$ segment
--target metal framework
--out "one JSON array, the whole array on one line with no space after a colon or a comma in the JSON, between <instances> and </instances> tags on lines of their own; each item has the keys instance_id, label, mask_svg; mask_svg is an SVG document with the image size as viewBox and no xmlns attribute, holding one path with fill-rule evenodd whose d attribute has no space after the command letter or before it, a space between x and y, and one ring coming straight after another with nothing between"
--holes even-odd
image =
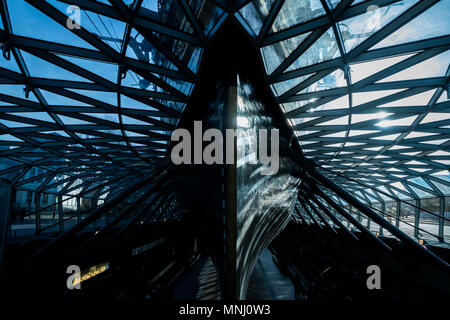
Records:
<instances>
[{"instance_id":1,"label":"metal framework","mask_svg":"<svg viewBox=\"0 0 450 320\"><path fill-rule=\"evenodd\" d=\"M450 73L450 0L444 0L356 0L255 0L249 1L175 0L171 1L143 0L128 1L58 0L0 0L0 40L3 55L0 59L0 176L10 181L14 188L74 196L81 194L111 196L133 185L143 175L151 174L155 167L166 155L171 132L176 127L195 84L203 50L225 19L231 16L239 21L259 48L273 94L306 155L320 166L319 171L367 204L433 197L445 198L450 192L450 103L449 99ZM322 203L317 198L305 199L312 212L303 207L303 212L314 213ZM68 5L79 6L79 20L73 17L74 8ZM70 30L68 22L80 23Z\"/></svg>"}]
</instances>

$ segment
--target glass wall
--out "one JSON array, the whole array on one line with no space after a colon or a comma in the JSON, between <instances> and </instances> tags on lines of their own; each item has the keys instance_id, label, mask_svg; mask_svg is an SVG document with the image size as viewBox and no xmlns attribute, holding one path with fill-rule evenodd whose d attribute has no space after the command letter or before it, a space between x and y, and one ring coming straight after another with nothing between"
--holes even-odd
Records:
<instances>
[{"instance_id":1,"label":"glass wall","mask_svg":"<svg viewBox=\"0 0 450 320\"><path fill-rule=\"evenodd\" d=\"M439 220L440 220L438 216L440 211L440 198L431 198L429 199L422 199L420 202L420 208L421 208L419 216L419 228L425 231L419 230L419 238L427 239L432 240L438 240L433 236L428 233L431 233L435 235L439 235ZM436 214L434 215L430 213Z\"/></svg>"},{"instance_id":2,"label":"glass wall","mask_svg":"<svg viewBox=\"0 0 450 320\"><path fill-rule=\"evenodd\" d=\"M445 241L450 241L450 221L445 221L444 219L443 230L443 236ZM450 197L445 197L444 208L444 216L445 218L450 219Z\"/></svg>"},{"instance_id":3,"label":"glass wall","mask_svg":"<svg viewBox=\"0 0 450 320\"><path fill-rule=\"evenodd\" d=\"M439 218L441 211L446 218L450 218L450 197L441 198L437 197L415 200L408 200L404 202L390 201L373 203L371 207L373 210L381 215L382 211L385 219L393 225L398 225L401 231L412 237L420 239L435 241L439 240L438 236L443 236L444 241L450 241L450 222L444 220ZM380 231L380 226L372 221L370 221L370 231L375 232ZM390 232L385 229L381 228L382 233L387 236L393 236ZM366 221L363 217L364 225L368 226ZM397 211L400 206L399 216Z\"/></svg>"},{"instance_id":4,"label":"glass wall","mask_svg":"<svg viewBox=\"0 0 450 320\"><path fill-rule=\"evenodd\" d=\"M11 193L11 207L10 230L9 235L12 239L36 235L37 234L47 234L58 233L71 228L80 221L88 216L99 204L99 200L85 198L74 196L59 196L55 194L23 190L13 190ZM90 230L99 226L103 226L108 219L105 217L100 219L87 228ZM114 216L114 211L110 215L112 220Z\"/></svg>"}]
</instances>

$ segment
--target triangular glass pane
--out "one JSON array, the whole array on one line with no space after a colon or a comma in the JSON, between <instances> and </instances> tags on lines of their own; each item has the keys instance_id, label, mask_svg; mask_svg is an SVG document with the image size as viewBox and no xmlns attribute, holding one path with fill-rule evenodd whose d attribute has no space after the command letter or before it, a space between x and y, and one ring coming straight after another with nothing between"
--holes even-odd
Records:
<instances>
[{"instance_id":1,"label":"triangular glass pane","mask_svg":"<svg viewBox=\"0 0 450 320\"><path fill-rule=\"evenodd\" d=\"M146 110L150 111L154 111L157 110L148 105L134 99L128 97L124 95L121 95L121 106L122 108L133 109Z\"/></svg>"},{"instance_id":2,"label":"triangular glass pane","mask_svg":"<svg viewBox=\"0 0 450 320\"><path fill-rule=\"evenodd\" d=\"M444 90L441 94L441 95L437 101L436 104L448 101L450 97L450 92L448 93L445 91Z\"/></svg>"},{"instance_id":3,"label":"triangular glass pane","mask_svg":"<svg viewBox=\"0 0 450 320\"><path fill-rule=\"evenodd\" d=\"M334 88L343 87L347 86L347 82L344 76L344 72L340 69L338 69L322 78L301 91L299 92L302 93L313 92L332 89Z\"/></svg>"},{"instance_id":4,"label":"triangular glass pane","mask_svg":"<svg viewBox=\"0 0 450 320\"><path fill-rule=\"evenodd\" d=\"M367 12L361 15L347 19L338 23L343 38L346 51L349 52L397 17L418 1L419 0L404 0L383 7L369 6Z\"/></svg>"},{"instance_id":5,"label":"triangular glass pane","mask_svg":"<svg viewBox=\"0 0 450 320\"><path fill-rule=\"evenodd\" d=\"M398 81L418 79L427 78L437 77L441 77L445 76L450 60L450 50L447 51L415 65L397 73L393 75L378 81L378 83L393 81Z\"/></svg>"},{"instance_id":6,"label":"triangular glass pane","mask_svg":"<svg viewBox=\"0 0 450 320\"><path fill-rule=\"evenodd\" d=\"M360 122L374 120L378 119L382 119L392 114L380 112L379 113L375 113L359 114L352 114L352 124L358 123Z\"/></svg>"},{"instance_id":7,"label":"triangular glass pane","mask_svg":"<svg viewBox=\"0 0 450 320\"><path fill-rule=\"evenodd\" d=\"M23 99L29 100L34 102L38 102L38 101L33 92L30 91L27 98L26 94L24 90L25 86L23 85L18 85L0 84L0 93L3 94L16 97Z\"/></svg>"},{"instance_id":8,"label":"triangular glass pane","mask_svg":"<svg viewBox=\"0 0 450 320\"><path fill-rule=\"evenodd\" d=\"M104 62L96 60L80 58L76 57L63 55L58 55L62 58L74 64L110 81L116 83L117 77L118 68L116 64Z\"/></svg>"},{"instance_id":9,"label":"triangular glass pane","mask_svg":"<svg viewBox=\"0 0 450 320\"><path fill-rule=\"evenodd\" d=\"M20 68L19 68L13 55L11 53L9 61L3 57L0 57L0 68L3 68L14 71L14 72L21 73Z\"/></svg>"},{"instance_id":10,"label":"triangular glass pane","mask_svg":"<svg viewBox=\"0 0 450 320\"><path fill-rule=\"evenodd\" d=\"M397 63L406 59L413 55L412 54L408 55L397 56L383 59L376 60L360 63L351 65L351 74L352 82L354 83L358 82L383 70Z\"/></svg>"},{"instance_id":11,"label":"triangular glass pane","mask_svg":"<svg viewBox=\"0 0 450 320\"><path fill-rule=\"evenodd\" d=\"M207 0L189 0L189 4L191 8L199 23L199 24L205 35L208 35L217 24L219 20L223 14L223 10L218 6L213 3L213 1Z\"/></svg>"},{"instance_id":12,"label":"triangular glass pane","mask_svg":"<svg viewBox=\"0 0 450 320\"><path fill-rule=\"evenodd\" d=\"M359 136L360 135L365 135L380 132L379 130L351 130L349 133L349 137ZM363 148L366 149L368 148ZM379 148L381 148L380 146Z\"/></svg>"},{"instance_id":13,"label":"triangular glass pane","mask_svg":"<svg viewBox=\"0 0 450 320\"><path fill-rule=\"evenodd\" d=\"M7 3L14 34L32 38L84 48L95 50L95 48L76 35L66 27L61 25L46 15L29 4L25 1L7 0Z\"/></svg>"},{"instance_id":14,"label":"triangular glass pane","mask_svg":"<svg viewBox=\"0 0 450 320\"><path fill-rule=\"evenodd\" d=\"M346 133L345 131L341 131L343 132L338 132L330 134L323 135L322 137L334 137L341 138L345 137Z\"/></svg>"},{"instance_id":15,"label":"triangular glass pane","mask_svg":"<svg viewBox=\"0 0 450 320\"><path fill-rule=\"evenodd\" d=\"M62 121L65 125L73 125L88 124L92 124L94 123L83 120L62 115L58 115L58 116Z\"/></svg>"},{"instance_id":16,"label":"triangular glass pane","mask_svg":"<svg viewBox=\"0 0 450 320\"><path fill-rule=\"evenodd\" d=\"M275 2L275 0L253 0L241 9L239 12L244 19L245 19L247 23L252 29L257 36L259 34L265 20L268 15L270 10Z\"/></svg>"},{"instance_id":17,"label":"triangular glass pane","mask_svg":"<svg viewBox=\"0 0 450 320\"><path fill-rule=\"evenodd\" d=\"M10 128L27 127L33 127L34 125L9 120L6 120L2 119L1 121L2 125L4 125Z\"/></svg>"},{"instance_id":18,"label":"triangular glass pane","mask_svg":"<svg viewBox=\"0 0 450 320\"><path fill-rule=\"evenodd\" d=\"M353 95L353 105L356 106L363 104L383 98L394 94L404 90L405 89L398 89L396 90L382 90L378 91L360 92L354 92Z\"/></svg>"},{"instance_id":19,"label":"triangular glass pane","mask_svg":"<svg viewBox=\"0 0 450 320\"><path fill-rule=\"evenodd\" d=\"M421 198L426 197L434 197L435 195L431 193L426 192L421 189L417 188L413 186L409 185L412 190ZM413 170L415 170L414 168Z\"/></svg>"},{"instance_id":20,"label":"triangular glass pane","mask_svg":"<svg viewBox=\"0 0 450 320\"><path fill-rule=\"evenodd\" d=\"M450 186L448 186L444 184L437 182L434 180L432 180L432 182L443 194L448 195L450 194Z\"/></svg>"},{"instance_id":21,"label":"triangular glass pane","mask_svg":"<svg viewBox=\"0 0 450 320\"><path fill-rule=\"evenodd\" d=\"M333 8L336 8L337 6L341 1L342 0L330 0L330 2Z\"/></svg>"},{"instance_id":22,"label":"triangular glass pane","mask_svg":"<svg viewBox=\"0 0 450 320\"><path fill-rule=\"evenodd\" d=\"M450 34L450 0L441 0L426 11L387 37L372 48L375 49L426 39Z\"/></svg>"},{"instance_id":23,"label":"triangular glass pane","mask_svg":"<svg viewBox=\"0 0 450 320\"><path fill-rule=\"evenodd\" d=\"M121 21L104 16L100 14L85 10L80 10L80 25L85 29L103 41L116 51L120 52L125 33L126 23ZM66 3L53 0L46 0L52 5L59 10L69 18L73 13L73 12Z\"/></svg>"},{"instance_id":24,"label":"triangular glass pane","mask_svg":"<svg viewBox=\"0 0 450 320\"><path fill-rule=\"evenodd\" d=\"M191 25L187 19L185 13L183 9L180 5L178 1L166 1L144 0L139 10L139 15L143 17L158 21L164 25L170 25L170 26L187 33L192 33L193 29Z\"/></svg>"},{"instance_id":25,"label":"triangular glass pane","mask_svg":"<svg viewBox=\"0 0 450 320\"><path fill-rule=\"evenodd\" d=\"M399 134L392 134L390 135L385 135L376 137L372 137L371 139L382 140L393 141L401 135Z\"/></svg>"},{"instance_id":26,"label":"triangular glass pane","mask_svg":"<svg viewBox=\"0 0 450 320\"><path fill-rule=\"evenodd\" d=\"M450 113L438 113L430 112L432 113L428 113L420 123L422 124L446 120L450 120Z\"/></svg>"},{"instance_id":27,"label":"triangular glass pane","mask_svg":"<svg viewBox=\"0 0 450 320\"><path fill-rule=\"evenodd\" d=\"M58 106L91 106L87 104L77 100L71 99L67 97L45 90L39 90L49 105Z\"/></svg>"},{"instance_id":28,"label":"triangular glass pane","mask_svg":"<svg viewBox=\"0 0 450 320\"><path fill-rule=\"evenodd\" d=\"M85 115L86 115L100 119L112 122L119 123L119 119L118 114L112 113L81 113Z\"/></svg>"},{"instance_id":29,"label":"triangular glass pane","mask_svg":"<svg viewBox=\"0 0 450 320\"><path fill-rule=\"evenodd\" d=\"M47 112L19 112L17 113L7 113L9 114L27 118L44 121L54 123L53 119L50 116Z\"/></svg>"},{"instance_id":30,"label":"triangular glass pane","mask_svg":"<svg viewBox=\"0 0 450 320\"><path fill-rule=\"evenodd\" d=\"M312 65L328 60L339 57L340 54L335 37L335 35L331 27L323 34L323 35L302 54L286 71L289 71Z\"/></svg>"},{"instance_id":31,"label":"triangular glass pane","mask_svg":"<svg viewBox=\"0 0 450 320\"><path fill-rule=\"evenodd\" d=\"M417 117L418 116L409 116L411 117L407 117L399 119L389 120L390 119L379 121L376 125L381 127L400 126L411 126Z\"/></svg>"},{"instance_id":32,"label":"triangular glass pane","mask_svg":"<svg viewBox=\"0 0 450 320\"><path fill-rule=\"evenodd\" d=\"M418 138L434 136L438 135L438 133L423 132L413 131L405 137L405 139L409 139ZM433 138L429 138L428 140L433 140Z\"/></svg>"},{"instance_id":33,"label":"triangular glass pane","mask_svg":"<svg viewBox=\"0 0 450 320\"><path fill-rule=\"evenodd\" d=\"M164 90L159 87L158 86L137 74L134 71L128 70L125 77L121 80L121 85L124 86L139 88L145 90L155 91L160 92L164 92Z\"/></svg>"},{"instance_id":34,"label":"triangular glass pane","mask_svg":"<svg viewBox=\"0 0 450 320\"><path fill-rule=\"evenodd\" d=\"M93 82L85 78L79 76L65 69L37 57L24 51L21 51L24 60L26 65L29 72L32 77L41 78L47 78L52 79L72 81Z\"/></svg>"},{"instance_id":35,"label":"triangular glass pane","mask_svg":"<svg viewBox=\"0 0 450 320\"><path fill-rule=\"evenodd\" d=\"M159 39L170 49L172 53L190 69L195 73L197 72L202 51L202 49L187 42L180 40L174 42L173 38L157 32L153 32L156 36Z\"/></svg>"},{"instance_id":36,"label":"triangular glass pane","mask_svg":"<svg viewBox=\"0 0 450 320\"><path fill-rule=\"evenodd\" d=\"M331 120L321 123L319 124L322 125L347 125L348 123L348 116L344 116L342 117L341 117Z\"/></svg>"},{"instance_id":37,"label":"triangular glass pane","mask_svg":"<svg viewBox=\"0 0 450 320\"><path fill-rule=\"evenodd\" d=\"M168 77L164 77L165 82L169 84L169 85L183 93L188 96L189 95L190 95L194 86L194 84L192 83L176 79L173 79Z\"/></svg>"},{"instance_id":38,"label":"triangular glass pane","mask_svg":"<svg viewBox=\"0 0 450 320\"><path fill-rule=\"evenodd\" d=\"M332 110L341 109L345 109L349 108L349 99L348 95L346 95L339 98L326 103L315 108L310 112L319 111ZM314 113L311 114L314 115Z\"/></svg>"},{"instance_id":39,"label":"triangular glass pane","mask_svg":"<svg viewBox=\"0 0 450 320\"><path fill-rule=\"evenodd\" d=\"M273 24L272 29L273 32L277 32L281 30L286 29L292 26L311 20L315 18L326 14L325 10L322 5L320 0L286 0L276 18Z\"/></svg>"},{"instance_id":40,"label":"triangular glass pane","mask_svg":"<svg viewBox=\"0 0 450 320\"><path fill-rule=\"evenodd\" d=\"M385 104L381 105L383 107L396 107L415 106L424 106L428 104L435 91L436 90L430 90L428 91L414 95Z\"/></svg>"},{"instance_id":41,"label":"triangular glass pane","mask_svg":"<svg viewBox=\"0 0 450 320\"><path fill-rule=\"evenodd\" d=\"M165 55L158 50L145 38L136 30L134 28L131 32L129 41L128 46L126 50L126 56L135 59L163 67L170 69L177 70L177 67L170 62L165 56Z\"/></svg>"},{"instance_id":42,"label":"triangular glass pane","mask_svg":"<svg viewBox=\"0 0 450 320\"><path fill-rule=\"evenodd\" d=\"M122 114L122 121L124 124L133 125L151 125L153 124L136 119L132 117L124 116Z\"/></svg>"},{"instance_id":43,"label":"triangular glass pane","mask_svg":"<svg viewBox=\"0 0 450 320\"><path fill-rule=\"evenodd\" d=\"M291 79L277 83L275 83L271 86L273 91L274 91L275 95L279 96L283 94L292 88L301 83L311 76L311 74L303 76L302 76Z\"/></svg>"},{"instance_id":44,"label":"triangular glass pane","mask_svg":"<svg viewBox=\"0 0 450 320\"><path fill-rule=\"evenodd\" d=\"M274 44L261 48L261 51L266 71L267 74L271 74L296 48L305 40L310 33L304 33L296 36Z\"/></svg>"},{"instance_id":45,"label":"triangular glass pane","mask_svg":"<svg viewBox=\"0 0 450 320\"><path fill-rule=\"evenodd\" d=\"M73 92L93 99L98 100L104 103L109 104L113 106L117 106L117 93L115 92L107 92L103 91L87 90L73 89L69 89L69 91L73 91Z\"/></svg>"}]
</instances>

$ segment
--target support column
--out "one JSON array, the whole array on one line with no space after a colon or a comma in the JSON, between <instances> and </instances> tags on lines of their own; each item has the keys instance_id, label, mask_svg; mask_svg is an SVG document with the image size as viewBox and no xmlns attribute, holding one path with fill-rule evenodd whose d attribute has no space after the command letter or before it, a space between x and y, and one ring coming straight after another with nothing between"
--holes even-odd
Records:
<instances>
[{"instance_id":1,"label":"support column","mask_svg":"<svg viewBox=\"0 0 450 320\"><path fill-rule=\"evenodd\" d=\"M400 217L401 207L401 203L400 201L396 201L396 224L395 224L398 229L399 227Z\"/></svg>"},{"instance_id":2,"label":"support column","mask_svg":"<svg viewBox=\"0 0 450 320\"><path fill-rule=\"evenodd\" d=\"M63 210L62 199L62 195L58 194L57 199L58 197L58 212L59 228L59 232L62 233L63 233L64 229L63 216Z\"/></svg>"},{"instance_id":3,"label":"support column","mask_svg":"<svg viewBox=\"0 0 450 320\"><path fill-rule=\"evenodd\" d=\"M39 192L35 192L35 213L36 211L35 218L35 222L36 228L35 233L36 235L40 234L41 230L41 205L40 201L41 193Z\"/></svg>"},{"instance_id":4,"label":"support column","mask_svg":"<svg viewBox=\"0 0 450 320\"><path fill-rule=\"evenodd\" d=\"M439 214L440 215L439 222L439 241L442 242L443 242L444 230L444 219L443 219L445 212L445 197L442 196L438 199L440 199Z\"/></svg>"},{"instance_id":5,"label":"support column","mask_svg":"<svg viewBox=\"0 0 450 320\"><path fill-rule=\"evenodd\" d=\"M415 212L415 224L414 222L415 228L414 233L414 237L417 238L419 237L419 232L418 227L419 229L420 210L420 199L416 199L415 204L416 205Z\"/></svg>"},{"instance_id":6,"label":"support column","mask_svg":"<svg viewBox=\"0 0 450 320\"><path fill-rule=\"evenodd\" d=\"M237 265L236 261L237 257L236 249L237 241L237 203L236 194L237 190L236 171L236 157L237 150L236 143L234 143L233 148L234 160L233 164L225 164L226 192L226 268L225 291L225 300L235 300L239 295L239 289L236 269ZM230 70L230 71L227 118L227 128L236 128L237 98L237 74L236 70Z\"/></svg>"},{"instance_id":7,"label":"support column","mask_svg":"<svg viewBox=\"0 0 450 320\"><path fill-rule=\"evenodd\" d=\"M80 223L81 221L81 213L80 198L79 196L76 197L77 213L77 223Z\"/></svg>"},{"instance_id":8,"label":"support column","mask_svg":"<svg viewBox=\"0 0 450 320\"><path fill-rule=\"evenodd\" d=\"M384 220L385 212L385 203L386 202L382 201L379 203L381 204L381 208L382 214L381 214ZM383 235L383 229L381 225L380 224L379 229L380 235Z\"/></svg>"}]
</instances>

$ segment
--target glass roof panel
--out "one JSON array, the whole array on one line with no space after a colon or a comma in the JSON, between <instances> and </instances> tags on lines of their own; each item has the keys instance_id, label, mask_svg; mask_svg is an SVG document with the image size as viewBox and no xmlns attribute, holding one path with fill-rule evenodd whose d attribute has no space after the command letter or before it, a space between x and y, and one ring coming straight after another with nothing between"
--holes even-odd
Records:
<instances>
[{"instance_id":1,"label":"glass roof panel","mask_svg":"<svg viewBox=\"0 0 450 320\"><path fill-rule=\"evenodd\" d=\"M189 4L195 15L205 35L209 35L219 22L221 17L223 16L224 12L219 6L213 4L212 1L206 0L189 0Z\"/></svg>"},{"instance_id":2,"label":"glass roof panel","mask_svg":"<svg viewBox=\"0 0 450 320\"><path fill-rule=\"evenodd\" d=\"M378 82L400 81L417 79L437 77L441 77L445 76L448 67L450 62L450 50L447 51L413 66L381 80Z\"/></svg>"},{"instance_id":3,"label":"glass roof panel","mask_svg":"<svg viewBox=\"0 0 450 320\"><path fill-rule=\"evenodd\" d=\"M73 81L92 82L85 78L79 76L67 70L56 65L46 61L24 51L20 51L28 69L30 76L34 77L55 79Z\"/></svg>"},{"instance_id":4,"label":"glass roof panel","mask_svg":"<svg viewBox=\"0 0 450 320\"><path fill-rule=\"evenodd\" d=\"M143 36L135 29L132 29L128 45L126 52L126 56L132 58L137 59L144 62L149 63L171 69L177 70L177 67L161 52L157 49Z\"/></svg>"},{"instance_id":5,"label":"glass roof panel","mask_svg":"<svg viewBox=\"0 0 450 320\"><path fill-rule=\"evenodd\" d=\"M383 7L378 7L375 5L369 6L366 13L340 22L338 24L344 40L345 48L348 52L355 48L365 40L401 14L413 5L419 1L417 0L406 0L393 3Z\"/></svg>"},{"instance_id":6,"label":"glass roof panel","mask_svg":"<svg viewBox=\"0 0 450 320\"><path fill-rule=\"evenodd\" d=\"M272 88L276 95L279 96L283 94L297 85L301 83L311 76L312 75L307 75L305 76L297 77L292 79L276 83L272 84Z\"/></svg>"},{"instance_id":7,"label":"glass roof panel","mask_svg":"<svg viewBox=\"0 0 450 320\"><path fill-rule=\"evenodd\" d=\"M57 55L60 57L86 70L115 83L117 82L117 78L118 68L117 64L109 63L96 60L82 58L64 55Z\"/></svg>"},{"instance_id":8,"label":"glass roof panel","mask_svg":"<svg viewBox=\"0 0 450 320\"><path fill-rule=\"evenodd\" d=\"M441 36L450 34L450 0L441 0L423 13L418 16L377 44L372 49L382 48L395 45Z\"/></svg>"},{"instance_id":9,"label":"glass roof panel","mask_svg":"<svg viewBox=\"0 0 450 320\"><path fill-rule=\"evenodd\" d=\"M185 13L178 1L167 1L147 0L143 0L141 7L139 10L139 15L148 19L161 22L163 24L169 25L183 31L187 33L193 33L193 29L185 14Z\"/></svg>"},{"instance_id":10,"label":"glass roof panel","mask_svg":"<svg viewBox=\"0 0 450 320\"><path fill-rule=\"evenodd\" d=\"M345 80L344 73L341 69L339 69L329 74L324 77L301 91L299 93L313 92L331 89L341 87L347 86L347 81Z\"/></svg>"},{"instance_id":11,"label":"glass roof panel","mask_svg":"<svg viewBox=\"0 0 450 320\"><path fill-rule=\"evenodd\" d=\"M25 1L7 0L8 9L12 26L12 30L14 34L52 42L70 45L78 47L96 50L95 48L77 36L66 27L61 25ZM23 23L23 21L27 21L27 23ZM66 5L67 8L70 5Z\"/></svg>"},{"instance_id":12,"label":"glass roof panel","mask_svg":"<svg viewBox=\"0 0 450 320\"><path fill-rule=\"evenodd\" d=\"M294 70L328 60L339 57L340 55L333 30L330 27L323 35L302 54L287 70L288 71Z\"/></svg>"},{"instance_id":13,"label":"glass roof panel","mask_svg":"<svg viewBox=\"0 0 450 320\"><path fill-rule=\"evenodd\" d=\"M433 185L437 188L445 195L450 195L450 186L446 185L447 184L440 183L436 181L432 181Z\"/></svg>"},{"instance_id":14,"label":"glass roof panel","mask_svg":"<svg viewBox=\"0 0 450 320\"><path fill-rule=\"evenodd\" d=\"M41 89L40 92L43 96L49 105L64 106L91 106L88 104L84 103L77 100L66 97L62 95L56 94L56 93Z\"/></svg>"},{"instance_id":15,"label":"glass roof panel","mask_svg":"<svg viewBox=\"0 0 450 320\"><path fill-rule=\"evenodd\" d=\"M355 83L381 71L406 59L413 55L404 55L370 61L350 65L351 71L352 82Z\"/></svg>"},{"instance_id":16,"label":"glass roof panel","mask_svg":"<svg viewBox=\"0 0 450 320\"><path fill-rule=\"evenodd\" d=\"M24 89L26 85L20 85L0 84L0 94L10 95L11 96L35 102L38 102L33 92L31 92L27 95Z\"/></svg>"},{"instance_id":17,"label":"glass roof panel","mask_svg":"<svg viewBox=\"0 0 450 320\"><path fill-rule=\"evenodd\" d=\"M20 69L17 64L15 60L16 59L12 59L8 60L3 58L0 58L0 68L4 68L19 73L21 72Z\"/></svg>"},{"instance_id":18,"label":"glass roof panel","mask_svg":"<svg viewBox=\"0 0 450 320\"><path fill-rule=\"evenodd\" d=\"M143 159L166 152L171 130L160 128L161 120L172 126L179 122L179 114L170 110L182 111L193 89L203 53L214 32L228 14L235 16L235 12L224 13L225 1L187 0L187 8L179 1L144 0L139 8L139 2L125 1L129 11L136 7L138 19L133 25L92 12L81 10L81 22L90 44L54 20L52 10L44 13L25 1L7 0L13 34L37 39L70 46L53 46L51 52L40 42L27 42L27 47L13 48L22 52L23 60L0 59L4 76L0 85L0 110L1 126L11 128L10 134L0 136L0 146L6 151L16 147L17 158L28 160L30 155L25 153L34 141L42 144L42 150L33 153L42 159L44 153L49 154L49 167L69 166L79 169L79 162L86 163L86 169L74 172L73 192L83 180L76 175L83 173L88 177L107 182L115 174L135 174L131 168L143 168ZM408 180L410 184L419 183L412 180L422 175L429 177L440 191L445 189L448 173L435 175L449 164L448 143L449 115L446 111L448 97L443 84L450 59L447 42L419 43L394 50L382 49L388 46L450 34L448 20L449 0L442 0L401 27L386 34L376 33L417 3L418 7L423 3L416 0L388 1L366 11L365 4L355 7L360 1L353 1L351 10L335 11L340 0L285 0L268 33L255 38L273 92L300 142L306 149L310 158L346 175L374 186ZM276 0L251 0L240 11L240 23L247 23L257 35L276 4ZM361 52L353 50L374 34L385 36L375 47L381 49ZM48 0L64 16L68 16L66 1ZM124 59L119 55L127 26L131 31ZM101 0L118 18L123 14L107 0ZM334 27L342 34L344 51L339 46ZM434 191L421 181L421 191L431 195ZM274 71L291 56L287 70ZM336 16L328 17L322 3L326 4ZM401 197L407 197L408 190L399 185ZM31 77L22 74L20 66L28 70ZM122 128L119 121L118 110L122 110ZM67 152L68 156L58 161L62 152ZM96 169L109 167L108 174ZM122 93L117 85L119 71ZM417 60L422 56L431 57L423 61ZM76 160L68 154L79 154ZM423 118L413 129L416 120ZM46 110L51 107L52 117Z\"/></svg>"},{"instance_id":19,"label":"glass roof panel","mask_svg":"<svg viewBox=\"0 0 450 320\"><path fill-rule=\"evenodd\" d=\"M299 46L309 35L310 33L304 33L296 36L285 40L262 48L261 50L266 70L267 73L270 74Z\"/></svg>"},{"instance_id":20,"label":"glass roof panel","mask_svg":"<svg viewBox=\"0 0 450 320\"><path fill-rule=\"evenodd\" d=\"M437 113L433 112L429 113L424 117L420 123L422 124L440 121L449 120L450 120L450 113L439 113Z\"/></svg>"},{"instance_id":21,"label":"glass roof panel","mask_svg":"<svg viewBox=\"0 0 450 320\"><path fill-rule=\"evenodd\" d=\"M260 32L262 27L265 20L269 13L272 6L275 2L275 0L253 0L241 9L239 12L249 25L257 36Z\"/></svg>"},{"instance_id":22,"label":"glass roof panel","mask_svg":"<svg viewBox=\"0 0 450 320\"><path fill-rule=\"evenodd\" d=\"M311 20L312 19L321 16L325 14L325 10L322 5L320 0L286 0L278 14L278 15L273 24L272 29L273 32L277 32L281 30L286 29L294 25Z\"/></svg>"}]
</instances>

